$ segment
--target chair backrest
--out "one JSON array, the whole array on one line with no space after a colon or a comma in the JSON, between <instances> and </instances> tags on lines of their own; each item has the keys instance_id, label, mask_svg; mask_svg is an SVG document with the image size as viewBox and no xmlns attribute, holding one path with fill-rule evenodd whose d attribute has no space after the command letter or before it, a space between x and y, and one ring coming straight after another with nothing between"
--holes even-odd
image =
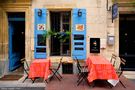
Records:
<instances>
[{"instance_id":1,"label":"chair backrest","mask_svg":"<svg viewBox=\"0 0 135 90\"><path fill-rule=\"evenodd\" d=\"M122 58L121 59L121 64L124 65L126 64L126 60Z\"/></svg>"},{"instance_id":2,"label":"chair backrest","mask_svg":"<svg viewBox=\"0 0 135 90\"><path fill-rule=\"evenodd\" d=\"M80 67L81 66L77 57L75 57L77 62L77 65Z\"/></svg>"},{"instance_id":3,"label":"chair backrest","mask_svg":"<svg viewBox=\"0 0 135 90\"><path fill-rule=\"evenodd\" d=\"M118 55L113 54L112 54L110 62L113 64L114 67L116 62L117 56Z\"/></svg>"},{"instance_id":4,"label":"chair backrest","mask_svg":"<svg viewBox=\"0 0 135 90\"><path fill-rule=\"evenodd\" d=\"M81 66L77 57L75 56L77 63L77 67L79 72L81 72Z\"/></svg>"},{"instance_id":5,"label":"chair backrest","mask_svg":"<svg viewBox=\"0 0 135 90\"><path fill-rule=\"evenodd\" d=\"M120 68L123 64L124 67L126 64L126 60L124 58L120 58Z\"/></svg>"},{"instance_id":6,"label":"chair backrest","mask_svg":"<svg viewBox=\"0 0 135 90\"><path fill-rule=\"evenodd\" d=\"M25 58L23 58L20 60L23 66L22 66L26 74L28 75L29 67L29 66ZM25 65L27 66L24 66Z\"/></svg>"},{"instance_id":7,"label":"chair backrest","mask_svg":"<svg viewBox=\"0 0 135 90\"><path fill-rule=\"evenodd\" d=\"M58 71L60 67L61 66L63 57L61 57L60 60L59 64L57 68Z\"/></svg>"},{"instance_id":8,"label":"chair backrest","mask_svg":"<svg viewBox=\"0 0 135 90\"><path fill-rule=\"evenodd\" d=\"M119 70L120 72L118 76L119 78L122 74L123 72L123 68L122 70L121 67L123 64L125 67L126 63L126 60L122 58L120 58L120 63Z\"/></svg>"}]
</instances>

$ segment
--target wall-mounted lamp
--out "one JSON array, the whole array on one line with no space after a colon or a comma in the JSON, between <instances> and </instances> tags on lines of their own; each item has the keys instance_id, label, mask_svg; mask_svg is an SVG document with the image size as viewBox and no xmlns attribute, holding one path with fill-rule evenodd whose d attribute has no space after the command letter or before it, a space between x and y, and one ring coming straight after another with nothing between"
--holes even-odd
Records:
<instances>
[{"instance_id":1,"label":"wall-mounted lamp","mask_svg":"<svg viewBox=\"0 0 135 90\"><path fill-rule=\"evenodd\" d=\"M106 7L107 11L111 11L111 8L113 7L109 6L108 2L109 4L108 0L107 0Z\"/></svg>"},{"instance_id":2,"label":"wall-mounted lamp","mask_svg":"<svg viewBox=\"0 0 135 90\"><path fill-rule=\"evenodd\" d=\"M38 9L38 16L42 16L42 10L40 9Z\"/></svg>"},{"instance_id":3,"label":"wall-mounted lamp","mask_svg":"<svg viewBox=\"0 0 135 90\"><path fill-rule=\"evenodd\" d=\"M78 16L82 16L82 12L80 8L78 11Z\"/></svg>"}]
</instances>

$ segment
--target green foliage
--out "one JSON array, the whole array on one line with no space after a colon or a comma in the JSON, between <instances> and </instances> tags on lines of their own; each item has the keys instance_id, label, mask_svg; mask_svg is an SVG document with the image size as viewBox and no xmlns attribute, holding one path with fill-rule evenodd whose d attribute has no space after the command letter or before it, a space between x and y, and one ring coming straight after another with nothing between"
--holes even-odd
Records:
<instances>
[{"instance_id":1,"label":"green foliage","mask_svg":"<svg viewBox=\"0 0 135 90\"><path fill-rule=\"evenodd\" d=\"M48 31L44 31L43 38L45 38L45 39L51 36L53 36L59 39L61 41L59 42L64 42L70 38L71 31L70 33L70 31L60 32L55 32L51 30L46 30Z\"/></svg>"},{"instance_id":2,"label":"green foliage","mask_svg":"<svg viewBox=\"0 0 135 90\"><path fill-rule=\"evenodd\" d=\"M47 31L44 31L43 37L46 39L47 38L55 34L50 30Z\"/></svg>"},{"instance_id":3,"label":"green foliage","mask_svg":"<svg viewBox=\"0 0 135 90\"><path fill-rule=\"evenodd\" d=\"M59 34L58 38L60 41L61 42L66 42L66 39L67 41L70 37L71 32L69 31L65 31L67 32L59 32Z\"/></svg>"}]
</instances>

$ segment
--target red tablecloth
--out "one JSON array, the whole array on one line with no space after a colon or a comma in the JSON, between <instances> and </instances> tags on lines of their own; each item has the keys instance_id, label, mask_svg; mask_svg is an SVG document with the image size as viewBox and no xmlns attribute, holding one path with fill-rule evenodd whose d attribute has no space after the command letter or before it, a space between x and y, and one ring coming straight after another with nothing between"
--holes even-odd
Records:
<instances>
[{"instance_id":1,"label":"red tablecloth","mask_svg":"<svg viewBox=\"0 0 135 90\"><path fill-rule=\"evenodd\" d=\"M88 75L88 81L91 82L94 80L98 79L107 80L111 80L109 79L113 80L117 80L118 82L118 77L114 68L112 64L102 56L100 55L92 55L91 57L91 55L87 58L86 63L88 65L88 69L90 72Z\"/></svg>"},{"instance_id":2,"label":"red tablecloth","mask_svg":"<svg viewBox=\"0 0 135 90\"><path fill-rule=\"evenodd\" d=\"M43 79L45 80L49 78L47 77L51 74L51 70L50 72L49 68L51 65L50 59L36 59L31 63L30 67L29 76L29 78L33 78L33 79L37 77L45 78Z\"/></svg>"}]
</instances>

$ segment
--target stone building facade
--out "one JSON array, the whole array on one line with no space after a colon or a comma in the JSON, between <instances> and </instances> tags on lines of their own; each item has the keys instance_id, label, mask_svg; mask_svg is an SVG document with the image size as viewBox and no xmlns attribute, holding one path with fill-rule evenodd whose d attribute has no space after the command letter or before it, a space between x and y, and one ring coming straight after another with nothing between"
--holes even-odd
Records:
<instances>
[{"instance_id":1,"label":"stone building facade","mask_svg":"<svg viewBox=\"0 0 135 90\"><path fill-rule=\"evenodd\" d=\"M12 55L13 55L12 51L16 51L16 49L11 49L15 44L16 46L17 41L13 42L12 39L15 39L10 34L12 29L12 25L17 28L22 28L26 29L22 31L20 35L16 36L18 39L21 34L23 37L23 46L22 46L24 50L21 49L22 56L19 56L19 59L23 57L25 57L29 62L34 59L37 58L47 58L45 57L57 58L57 56L68 56L72 58L74 54L78 53L78 51L74 51L79 49L79 50L82 55L84 54L84 56L78 56L81 60L85 60L88 56L90 53L90 38L100 38L100 54L104 55L109 60L113 52L114 53L119 56L119 17L113 20L113 23L112 20L112 13L111 8L110 8L113 4L112 0L83 0L85 1L79 0L6 0L8 1L0 2L0 11L2 12L0 15L0 48L0 61L4 63L2 65L0 62L0 67L2 67L0 71L0 75L4 73L8 73L10 69L8 68L12 68L11 62L15 62L10 60ZM65 47L61 42L57 42L60 44L57 44L56 40L52 37L46 39L45 46L41 43L36 40L43 37L39 35L44 33L42 31L55 30L59 29L58 33L59 32L63 31L65 26L65 31L68 27L71 33L68 43L67 47L65 43ZM122 3L120 3L119 12L117 13L126 13L129 11L135 11L132 9L128 9L130 8L124 4L129 0L118 0ZM83 39L81 43L77 43L82 45L82 47L80 48L74 46L75 42L77 44L74 40L75 39L75 35L79 35L82 34L83 32L83 36L79 36L80 38L82 37ZM80 11L82 15L82 18L78 16ZM16 24L17 20L21 22L21 24ZM59 53L56 53L55 49L58 49ZM62 21L63 19L64 17L67 22ZM77 21L79 17L81 21ZM62 51L66 48L66 52ZM82 27L81 30L77 28ZM122 7L122 5L125 5L125 7ZM68 18L66 18L66 15L68 15ZM8 30L10 26L11 30ZM17 27L16 26L16 25L21 25ZM11 46L11 43L15 43L13 44ZM43 52L41 53L36 53L38 52ZM129 7L132 8L135 6L131 6L133 7ZM41 17L39 14L41 14L42 13ZM82 53L80 50L83 50ZM108 42L111 41L111 43ZM54 22L56 23L51 23ZM57 47L54 46L56 45ZM45 55L46 57L43 56Z\"/></svg>"}]
</instances>

